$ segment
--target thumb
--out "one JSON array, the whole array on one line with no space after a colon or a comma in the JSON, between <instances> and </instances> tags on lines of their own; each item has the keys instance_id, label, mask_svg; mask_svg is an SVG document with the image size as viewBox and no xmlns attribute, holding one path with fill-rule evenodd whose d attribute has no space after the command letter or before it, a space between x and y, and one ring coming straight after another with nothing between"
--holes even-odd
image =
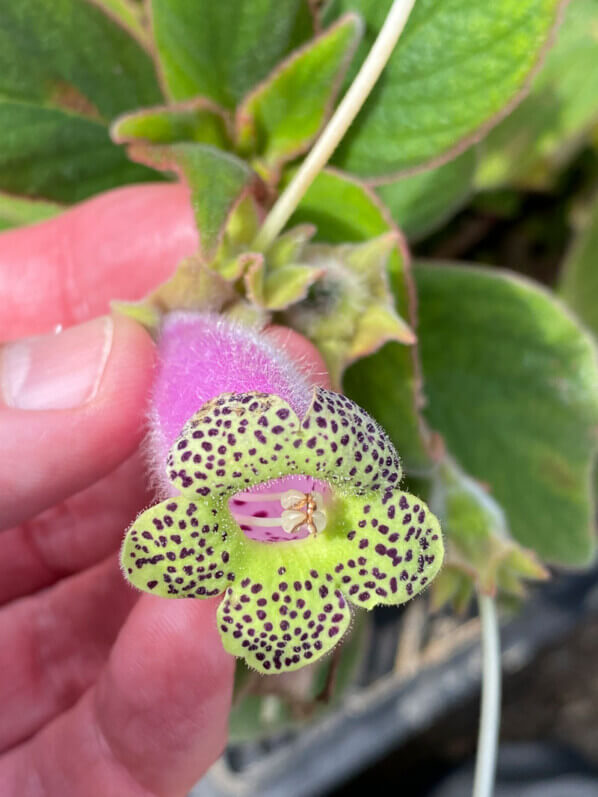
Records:
<instances>
[{"instance_id":1,"label":"thumb","mask_svg":"<svg viewBox=\"0 0 598 797\"><path fill-rule=\"evenodd\" d=\"M142 438L145 403L152 376L153 344L145 331L129 319L103 317L69 329L59 334L26 339L0 347L0 450L4 454L0 460L0 529L14 525L90 485L114 469L133 452Z\"/></svg>"}]
</instances>

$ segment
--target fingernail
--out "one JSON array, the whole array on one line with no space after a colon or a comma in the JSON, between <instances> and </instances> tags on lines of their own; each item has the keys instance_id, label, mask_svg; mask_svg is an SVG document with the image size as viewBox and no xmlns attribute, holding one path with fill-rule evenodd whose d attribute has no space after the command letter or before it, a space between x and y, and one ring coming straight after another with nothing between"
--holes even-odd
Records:
<instances>
[{"instance_id":1,"label":"fingernail","mask_svg":"<svg viewBox=\"0 0 598 797\"><path fill-rule=\"evenodd\" d=\"M82 406L93 399L99 388L111 348L113 335L113 320L107 316L60 332L7 344L0 349L0 383L5 403L10 407L26 410L70 409Z\"/></svg>"}]
</instances>

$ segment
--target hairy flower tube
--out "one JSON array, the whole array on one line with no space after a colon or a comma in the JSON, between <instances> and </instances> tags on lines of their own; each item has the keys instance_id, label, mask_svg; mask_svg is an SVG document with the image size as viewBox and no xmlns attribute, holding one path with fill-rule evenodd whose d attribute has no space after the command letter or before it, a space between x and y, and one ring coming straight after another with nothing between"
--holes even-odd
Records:
<instances>
[{"instance_id":1,"label":"hairy flower tube","mask_svg":"<svg viewBox=\"0 0 598 797\"><path fill-rule=\"evenodd\" d=\"M122 550L122 567L128 579L139 589L164 597L201 598L223 594L217 620L225 648L263 674L295 670L323 656L341 639L351 623L351 604L368 609L378 604L400 604L421 591L437 572L444 556L439 524L421 500L399 489L401 473L399 458L386 434L366 412L345 396L309 384L298 368L263 336L213 316L174 315L163 328L159 349L161 357L152 403L152 456L166 465L161 485L166 499L143 512L129 529Z\"/></svg>"}]
</instances>

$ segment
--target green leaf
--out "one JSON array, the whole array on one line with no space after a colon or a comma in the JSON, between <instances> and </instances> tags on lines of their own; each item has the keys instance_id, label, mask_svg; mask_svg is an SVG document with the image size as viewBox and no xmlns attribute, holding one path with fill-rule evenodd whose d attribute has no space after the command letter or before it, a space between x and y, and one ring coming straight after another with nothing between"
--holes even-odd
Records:
<instances>
[{"instance_id":1,"label":"green leaf","mask_svg":"<svg viewBox=\"0 0 598 797\"><path fill-rule=\"evenodd\" d=\"M535 79L530 93L520 106L493 130L481 145L481 156L476 182L479 187L488 188L513 183L526 187L544 187L556 170L564 165L583 144L584 136L598 120L598 59L597 6L595 0L576 0L567 6L565 19L559 30L556 44L550 52L542 69Z\"/></svg>"},{"instance_id":2,"label":"green leaf","mask_svg":"<svg viewBox=\"0 0 598 797\"><path fill-rule=\"evenodd\" d=\"M321 271L306 264L289 264L282 267L264 277L262 293L263 297L261 301L255 301L259 305L263 304L266 309L274 311L287 308L290 304L305 298L311 285L321 276ZM260 296L252 289L255 283L252 279L253 275L251 269L246 275L247 293L251 298Z\"/></svg>"},{"instance_id":3,"label":"green leaf","mask_svg":"<svg viewBox=\"0 0 598 797\"><path fill-rule=\"evenodd\" d=\"M127 162L124 153L110 142L106 124L115 115L131 108L160 101L161 97L151 57L128 32L91 3L84 0L23 0L17 3L0 3L0 185L7 191L69 202L76 201L98 191L124 183L152 179L151 171Z\"/></svg>"},{"instance_id":4,"label":"green leaf","mask_svg":"<svg viewBox=\"0 0 598 797\"><path fill-rule=\"evenodd\" d=\"M117 143L131 143L135 141L144 141L155 144L185 141L193 141L227 149L231 147L231 143L227 128L226 114L211 102L199 98L184 104L148 108L122 115L111 125L111 137Z\"/></svg>"},{"instance_id":5,"label":"green leaf","mask_svg":"<svg viewBox=\"0 0 598 797\"><path fill-rule=\"evenodd\" d=\"M0 187L6 192L50 199L66 203L75 202L117 185L160 179L156 173L127 159L125 152L110 141L106 126L92 119L62 110L23 103L0 100Z\"/></svg>"},{"instance_id":6,"label":"green leaf","mask_svg":"<svg viewBox=\"0 0 598 797\"><path fill-rule=\"evenodd\" d=\"M343 374L348 365L375 352L390 340L413 346L415 338L408 324L397 315L387 273L388 264L397 247L398 239L396 233L392 232L364 242L338 245L318 244L306 247L305 259L321 277L305 301L292 306L283 321L307 337L320 349L333 385L340 388Z\"/></svg>"},{"instance_id":7,"label":"green leaf","mask_svg":"<svg viewBox=\"0 0 598 797\"><path fill-rule=\"evenodd\" d=\"M269 74L282 58L313 34L313 24L306 0L228 0L222 3L211 0L152 0L154 34L165 83L173 99L182 100L202 95L231 110L245 95Z\"/></svg>"},{"instance_id":8,"label":"green leaf","mask_svg":"<svg viewBox=\"0 0 598 797\"><path fill-rule=\"evenodd\" d=\"M97 5L104 9L107 15L115 18L137 38L137 40L147 46L151 46L151 34L146 19L145 10L141 3L136 0L91 0Z\"/></svg>"},{"instance_id":9,"label":"green leaf","mask_svg":"<svg viewBox=\"0 0 598 797\"><path fill-rule=\"evenodd\" d=\"M143 299L136 301L112 300L111 309L132 318L145 327L153 334L157 333L166 313L184 310L189 310L194 312L213 313L222 312L225 305L232 303L237 297L233 286L214 270L208 267L197 253L184 259L178 265L173 275Z\"/></svg>"},{"instance_id":10,"label":"green leaf","mask_svg":"<svg viewBox=\"0 0 598 797\"><path fill-rule=\"evenodd\" d=\"M247 193L257 185L257 177L247 164L234 156L214 147L198 143L181 142L162 146L132 145L129 151L131 157L158 169L176 173L189 184L191 192L191 201L199 234L202 253L207 260L213 255L221 239L225 225L233 210Z\"/></svg>"},{"instance_id":11,"label":"green leaf","mask_svg":"<svg viewBox=\"0 0 598 797\"><path fill-rule=\"evenodd\" d=\"M440 575L441 583L436 578L432 587L433 601L437 607L448 600L455 602L458 610L464 608L461 604L474 589L493 595L500 591L519 596L525 594L524 579L545 579L547 574L532 552L518 545L511 537L504 512L483 486L469 477L448 456L436 469L430 502L440 517L447 545L447 555L444 569ZM471 585L471 590L466 589L463 579ZM456 579L455 571L460 575Z\"/></svg>"},{"instance_id":12,"label":"green leaf","mask_svg":"<svg viewBox=\"0 0 598 797\"><path fill-rule=\"evenodd\" d=\"M0 230L5 230L14 227L31 224L48 219L60 213L63 208L58 204L36 200L32 200L12 195L0 193Z\"/></svg>"},{"instance_id":13,"label":"green leaf","mask_svg":"<svg viewBox=\"0 0 598 797\"><path fill-rule=\"evenodd\" d=\"M245 99L237 111L237 143L240 151L248 155L255 155L267 169L272 169L298 155L306 149L319 130L332 109L333 103L362 31L359 17L349 14L316 39L310 42L280 65L268 79Z\"/></svg>"},{"instance_id":14,"label":"green leaf","mask_svg":"<svg viewBox=\"0 0 598 797\"><path fill-rule=\"evenodd\" d=\"M560 287L560 293L568 304L597 336L598 334L598 199L595 199L582 228L564 264Z\"/></svg>"},{"instance_id":15,"label":"green leaf","mask_svg":"<svg viewBox=\"0 0 598 797\"><path fill-rule=\"evenodd\" d=\"M87 116L108 120L120 113L139 106L159 103L161 96L152 61L149 55L127 31L88 0L20 0L0 3L0 96L5 100L20 100L77 112Z\"/></svg>"},{"instance_id":16,"label":"green leaf","mask_svg":"<svg viewBox=\"0 0 598 797\"><path fill-rule=\"evenodd\" d=\"M477 0L417 0L404 32L380 80L335 155L335 162L354 173L376 177L427 162L453 150L474 137L519 95L548 40L556 19L559 0L494 0L488 3ZM325 18L329 20L348 10L358 11L367 22L367 34L359 52L362 60L379 30L391 5L391 0L332 0Z\"/></svg>"},{"instance_id":17,"label":"green leaf","mask_svg":"<svg viewBox=\"0 0 598 797\"><path fill-rule=\"evenodd\" d=\"M476 160L475 150L471 148L460 156L438 167L377 186L376 192L387 206L400 229L411 240L416 240L433 231L450 218L468 199L472 190L472 183Z\"/></svg>"},{"instance_id":18,"label":"green leaf","mask_svg":"<svg viewBox=\"0 0 598 797\"><path fill-rule=\"evenodd\" d=\"M597 450L598 402L598 370L595 347L589 336L547 291L510 273L451 265L418 264L415 270L419 304L419 338L428 402L424 413L432 426L443 435L448 448L470 475L487 486L505 512L513 538L549 561L571 565L587 564L594 551L594 504L589 484Z\"/></svg>"},{"instance_id":19,"label":"green leaf","mask_svg":"<svg viewBox=\"0 0 598 797\"><path fill-rule=\"evenodd\" d=\"M419 416L420 386L416 347L389 342L378 352L351 365L344 374L343 384L345 392L368 411L384 426L397 448L408 469L420 469L429 467L430 463L426 433ZM387 211L372 191L351 176L332 170L324 170L316 179L304 197L291 221L316 224L316 240L330 243L363 242L395 229ZM411 303L412 286L404 250L398 245L389 256L388 273L398 315L410 321L413 317Z\"/></svg>"},{"instance_id":20,"label":"green leaf","mask_svg":"<svg viewBox=\"0 0 598 797\"><path fill-rule=\"evenodd\" d=\"M293 262L300 262L305 247L315 234L316 228L312 225L301 225L296 227L286 230L273 241L266 250L268 264L271 268L276 269Z\"/></svg>"},{"instance_id":21,"label":"green leaf","mask_svg":"<svg viewBox=\"0 0 598 797\"><path fill-rule=\"evenodd\" d=\"M315 239L327 243L361 242L385 233L394 228L390 214L371 189L356 178L335 169L325 168L316 178L301 201L290 223L298 223L315 225L316 229ZM285 183L289 183L296 171L292 169L285 174ZM396 256L402 261L402 253Z\"/></svg>"},{"instance_id":22,"label":"green leaf","mask_svg":"<svg viewBox=\"0 0 598 797\"><path fill-rule=\"evenodd\" d=\"M246 294L254 305L273 311L285 310L288 306L305 298L310 287L322 274L321 270L305 262L304 250L306 244L315 232L315 227L308 225L302 225L286 231L273 242L264 253L253 253L253 260L248 266L244 276Z\"/></svg>"}]
</instances>

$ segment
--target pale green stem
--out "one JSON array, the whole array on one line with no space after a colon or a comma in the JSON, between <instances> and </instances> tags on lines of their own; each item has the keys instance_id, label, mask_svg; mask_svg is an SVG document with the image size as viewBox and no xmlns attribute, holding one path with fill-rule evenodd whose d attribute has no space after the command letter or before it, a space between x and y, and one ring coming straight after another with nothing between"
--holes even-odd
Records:
<instances>
[{"instance_id":1,"label":"pale green stem","mask_svg":"<svg viewBox=\"0 0 598 797\"><path fill-rule=\"evenodd\" d=\"M326 164L361 108L385 66L407 21L416 0L395 0L375 41L367 57L353 82L326 127L291 181L272 207L254 242L254 247L262 252L274 241L289 219L317 175Z\"/></svg>"},{"instance_id":2,"label":"pale green stem","mask_svg":"<svg viewBox=\"0 0 598 797\"><path fill-rule=\"evenodd\" d=\"M500 641L498 618L494 598L483 594L478 597L482 635L482 697L476 761L472 797L493 797L500 722L501 680Z\"/></svg>"}]
</instances>

